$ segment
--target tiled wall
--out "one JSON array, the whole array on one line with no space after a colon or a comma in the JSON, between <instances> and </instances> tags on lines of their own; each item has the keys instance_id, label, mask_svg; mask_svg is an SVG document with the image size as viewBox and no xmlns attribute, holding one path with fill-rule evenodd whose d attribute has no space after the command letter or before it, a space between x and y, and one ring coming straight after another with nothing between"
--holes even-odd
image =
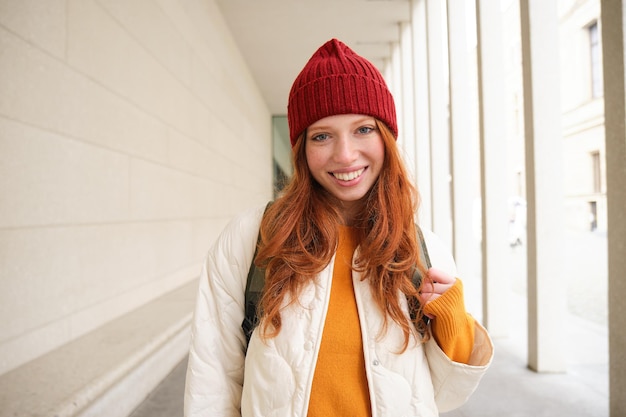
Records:
<instances>
[{"instance_id":1,"label":"tiled wall","mask_svg":"<svg viewBox=\"0 0 626 417\"><path fill-rule=\"evenodd\" d=\"M271 117L216 5L210 0L0 0L0 374L67 342L197 277L204 254L225 223L237 212L266 201L272 194Z\"/></svg>"}]
</instances>

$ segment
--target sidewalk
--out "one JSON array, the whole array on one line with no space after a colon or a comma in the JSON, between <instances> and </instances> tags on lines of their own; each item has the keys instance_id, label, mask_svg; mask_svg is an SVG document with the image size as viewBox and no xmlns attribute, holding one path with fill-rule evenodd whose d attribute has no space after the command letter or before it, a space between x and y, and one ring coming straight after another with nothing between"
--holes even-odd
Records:
<instances>
[{"instance_id":1,"label":"sidewalk","mask_svg":"<svg viewBox=\"0 0 626 417\"><path fill-rule=\"evenodd\" d=\"M527 366L527 353L526 318L520 314L513 318L512 332L507 339L494 339L495 349L494 362L475 393L465 405L459 409L449 413L442 414L442 417L552 417L557 416L580 417L609 417L608 400L609 383L608 378L608 334L606 328L573 315L568 316L566 332L566 347L567 372L550 374L531 371ZM513 311L525 311L526 298L512 293L511 300Z\"/></svg>"},{"instance_id":2,"label":"sidewalk","mask_svg":"<svg viewBox=\"0 0 626 417\"><path fill-rule=\"evenodd\" d=\"M557 416L580 417L608 417L608 344L606 328L573 316L568 320L567 337L567 348L568 372L560 374L537 374L526 367L526 353L525 318L520 314L515 317L512 326L513 332L507 339L494 340L496 351L494 362L475 393L463 407L445 414L441 417L552 417ZM186 366L185 358L130 417L181 417ZM512 311L525 311L525 297L511 294Z\"/></svg>"},{"instance_id":3,"label":"sidewalk","mask_svg":"<svg viewBox=\"0 0 626 417\"><path fill-rule=\"evenodd\" d=\"M187 361L186 357L171 372L129 417L183 417L183 399Z\"/></svg>"}]
</instances>

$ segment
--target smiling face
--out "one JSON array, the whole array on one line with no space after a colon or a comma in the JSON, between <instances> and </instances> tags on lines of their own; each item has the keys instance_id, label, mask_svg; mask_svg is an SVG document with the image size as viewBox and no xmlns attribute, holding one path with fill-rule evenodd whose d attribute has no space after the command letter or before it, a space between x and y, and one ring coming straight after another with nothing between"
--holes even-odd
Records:
<instances>
[{"instance_id":1,"label":"smiling face","mask_svg":"<svg viewBox=\"0 0 626 417\"><path fill-rule=\"evenodd\" d=\"M306 131L306 158L310 172L317 182L327 191L343 203L341 208L345 215L349 215L350 209L356 207L358 203L368 192L377 180L383 166L385 151L383 140L373 117L362 115L349 114L330 116L319 120L308 127Z\"/></svg>"}]
</instances>

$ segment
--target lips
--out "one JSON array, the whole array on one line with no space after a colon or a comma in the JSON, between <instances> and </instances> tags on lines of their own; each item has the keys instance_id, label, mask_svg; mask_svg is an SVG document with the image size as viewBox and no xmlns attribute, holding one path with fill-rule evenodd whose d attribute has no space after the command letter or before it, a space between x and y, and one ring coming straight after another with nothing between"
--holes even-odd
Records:
<instances>
[{"instance_id":1,"label":"lips","mask_svg":"<svg viewBox=\"0 0 626 417\"><path fill-rule=\"evenodd\" d=\"M362 168L355 171L349 172L332 172L331 174L336 178L339 180L344 181L349 181L353 180L357 178L363 173L364 169L365 168Z\"/></svg>"}]
</instances>

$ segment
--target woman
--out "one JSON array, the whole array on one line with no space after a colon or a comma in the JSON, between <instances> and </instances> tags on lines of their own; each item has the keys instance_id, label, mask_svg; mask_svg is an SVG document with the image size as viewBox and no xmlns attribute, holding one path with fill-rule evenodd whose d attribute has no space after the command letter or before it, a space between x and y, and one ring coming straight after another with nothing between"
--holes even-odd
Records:
<instances>
[{"instance_id":1,"label":"woman","mask_svg":"<svg viewBox=\"0 0 626 417\"><path fill-rule=\"evenodd\" d=\"M427 230L424 235L433 268L428 269L421 257L414 218L417 208L417 193L409 180L396 146L397 126L393 99L378 69L335 38L318 49L295 80L289 96L288 117L295 173L281 196L264 212L264 206L236 218L228 225L210 251L203 271L193 325L185 398L185 416L309 416L434 416L462 405L473 392L490 363L494 351L487 332L465 312L461 281L457 279L454 262L439 240ZM244 293L248 270L260 235L256 264L265 269L265 285L259 308L260 322L247 345L241 325L244 318ZM417 289L411 279L416 268L424 278Z\"/></svg>"}]
</instances>

